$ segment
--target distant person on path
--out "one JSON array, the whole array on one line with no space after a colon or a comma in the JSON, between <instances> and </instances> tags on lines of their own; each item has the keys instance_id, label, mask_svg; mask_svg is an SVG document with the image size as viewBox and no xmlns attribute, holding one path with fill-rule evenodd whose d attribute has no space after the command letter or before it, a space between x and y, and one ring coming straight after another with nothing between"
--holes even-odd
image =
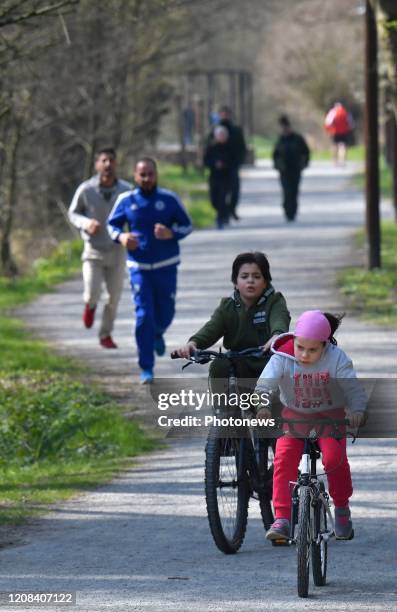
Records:
<instances>
[{"instance_id":1,"label":"distant person on path","mask_svg":"<svg viewBox=\"0 0 397 612\"><path fill-rule=\"evenodd\" d=\"M274 167L280 172L280 178L283 194L283 201L282 203L287 221L294 221L297 213L299 186L303 169L308 166L310 159L310 150L303 136L293 131L289 118L285 115L281 115L278 121L281 131L281 133L273 152L273 157Z\"/></svg>"},{"instance_id":2,"label":"distant person on path","mask_svg":"<svg viewBox=\"0 0 397 612\"><path fill-rule=\"evenodd\" d=\"M333 142L334 156L335 165L344 165L346 161L347 146L349 139L354 127L354 124L352 116L340 102L336 102L326 115L324 125L326 130L331 137Z\"/></svg>"},{"instance_id":3,"label":"distant person on path","mask_svg":"<svg viewBox=\"0 0 397 612\"><path fill-rule=\"evenodd\" d=\"M219 125L214 128L213 135L213 140L208 143L204 155L204 165L210 169L209 182L209 190L211 203L217 214L217 226L219 230L229 223L229 212L227 204L227 194L229 193L232 174L231 164L232 164L230 149L228 145L229 133L226 127Z\"/></svg>"},{"instance_id":4,"label":"distant person on path","mask_svg":"<svg viewBox=\"0 0 397 612\"><path fill-rule=\"evenodd\" d=\"M238 255L233 262L231 278L234 288L233 296L223 298L207 323L190 337L186 345L179 347L175 352L181 357L188 358L195 349L208 349L223 337L223 345L226 349L238 351L258 346L263 347L263 358L249 358L237 360L235 364L239 378L252 379L256 381L270 357L266 353L275 337L289 330L290 316L285 299L282 294L276 291L271 283L270 267L266 255L260 252L245 252ZM228 378L229 364L224 360L214 360L210 366L211 388L213 392L224 392L224 381Z\"/></svg>"},{"instance_id":5,"label":"distant person on path","mask_svg":"<svg viewBox=\"0 0 397 612\"><path fill-rule=\"evenodd\" d=\"M140 379L143 384L152 382L154 375L154 351L159 356L164 355L166 348L163 335L174 318L177 281L177 267L180 261L178 242L192 232L191 221L177 195L170 191L158 187L157 165L154 159L143 156L136 164L134 173L135 189L119 197L108 219L108 230L112 239L126 248L128 252L127 263L136 311L136 324L135 331L141 375ZM126 224L129 231L123 230Z\"/></svg>"},{"instance_id":6,"label":"distant person on path","mask_svg":"<svg viewBox=\"0 0 397 612\"><path fill-rule=\"evenodd\" d=\"M242 128L233 123L232 118L232 110L227 106L222 106L219 111L219 125L226 127L229 133L228 145L231 164L230 169L230 183L227 195L227 200L229 212L229 216L236 220L240 220L236 211L240 194L240 187L239 168L244 163L247 149ZM214 129L213 127L208 139L208 143L213 140Z\"/></svg>"},{"instance_id":7,"label":"distant person on path","mask_svg":"<svg viewBox=\"0 0 397 612\"><path fill-rule=\"evenodd\" d=\"M116 153L113 147L105 147L98 150L95 157L95 169L97 174L81 184L76 191L68 212L71 223L80 230L84 243L82 258L83 263L82 267L84 286L84 303L83 322L86 328L91 328L94 322L96 308L100 298L103 282L106 287L107 295L99 331L100 345L105 348L118 348L112 338L112 332L123 285L125 270L125 253L121 246L113 242L109 236L106 226L107 218L118 196L132 188L131 184L116 177Z\"/></svg>"},{"instance_id":8,"label":"distant person on path","mask_svg":"<svg viewBox=\"0 0 397 612\"><path fill-rule=\"evenodd\" d=\"M315 427L315 421L322 418L349 419L351 427L356 428L362 423L367 403L367 397L355 373L351 359L338 347L334 335L340 324L341 317L313 310L304 312L298 319L293 333L282 334L272 345L273 355L258 380L255 392L271 395L280 390L280 398L283 405L282 417L286 419L307 419L308 423L295 425L296 436L284 423L284 435L277 440L274 464L273 493L273 502L275 510L275 521L266 534L267 539L288 539L290 532L291 500L290 483L296 481L299 463L304 444L303 438ZM329 490L335 506L335 534L338 539L350 539L353 530L349 506L349 499L353 492L350 468L346 452L346 437L338 439L325 431L318 441L329 486ZM257 416L262 418L270 415L269 407L264 407L257 412Z\"/></svg>"}]
</instances>

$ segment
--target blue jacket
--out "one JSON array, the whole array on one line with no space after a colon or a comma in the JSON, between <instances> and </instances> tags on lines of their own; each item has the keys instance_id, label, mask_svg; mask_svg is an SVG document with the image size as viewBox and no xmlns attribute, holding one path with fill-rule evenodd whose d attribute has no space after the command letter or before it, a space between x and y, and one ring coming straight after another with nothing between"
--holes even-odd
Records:
<instances>
[{"instance_id":1,"label":"blue jacket","mask_svg":"<svg viewBox=\"0 0 397 612\"><path fill-rule=\"evenodd\" d=\"M146 270L150 270L172 265L176 265L180 262L178 241L191 233L192 229L191 221L180 200L173 192L156 187L151 193L146 194L138 187L133 190L123 194L117 199L108 219L108 231L111 237L115 242L119 242L119 236L124 230L124 225L128 224L128 230L138 236L139 242L138 248L133 251L128 251L127 265L131 268ZM171 229L174 235L173 239L163 240L156 239L154 235L154 227L156 223L160 223Z\"/></svg>"}]
</instances>

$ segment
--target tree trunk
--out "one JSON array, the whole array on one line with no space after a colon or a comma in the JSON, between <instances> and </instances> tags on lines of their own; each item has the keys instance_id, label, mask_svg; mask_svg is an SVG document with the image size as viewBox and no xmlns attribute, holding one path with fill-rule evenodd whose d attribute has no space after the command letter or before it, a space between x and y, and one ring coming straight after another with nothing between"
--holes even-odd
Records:
<instances>
[{"instance_id":1,"label":"tree trunk","mask_svg":"<svg viewBox=\"0 0 397 612\"><path fill-rule=\"evenodd\" d=\"M14 124L12 127L12 135L6 148L5 157L5 173L4 204L2 213L1 226L0 260L2 273L6 276L11 277L15 277L18 273L18 268L12 255L11 246L11 236L16 203L17 199L17 181L18 151L21 140L23 118L14 118Z\"/></svg>"}]
</instances>

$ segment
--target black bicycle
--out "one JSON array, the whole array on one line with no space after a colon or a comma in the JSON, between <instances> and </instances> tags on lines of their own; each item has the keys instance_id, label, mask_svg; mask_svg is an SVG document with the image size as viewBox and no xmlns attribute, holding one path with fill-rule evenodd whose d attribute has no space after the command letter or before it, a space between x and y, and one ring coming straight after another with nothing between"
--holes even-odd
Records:
<instances>
[{"instance_id":1,"label":"black bicycle","mask_svg":"<svg viewBox=\"0 0 397 612\"><path fill-rule=\"evenodd\" d=\"M292 495L290 544L296 544L297 550L297 588L299 597L308 597L309 587L310 559L312 564L313 581L316 586L322 586L326 584L328 549L328 541L335 536L334 523L330 508L329 497L323 481L319 479L316 468L317 460L322 456L316 440L323 436L324 428L327 427L327 437L343 438L347 435L340 430L350 423L347 419L321 418L313 421L313 426L307 438L304 439L304 446L300 463L298 480L294 484ZM280 423L287 423L291 434L299 436L294 430L294 425L303 423L308 425L308 421L301 419L280 419ZM355 537L353 531L349 539Z\"/></svg>"},{"instance_id":2,"label":"black bicycle","mask_svg":"<svg viewBox=\"0 0 397 612\"><path fill-rule=\"evenodd\" d=\"M230 435L225 427L214 425L210 429L206 445L205 478L205 493L208 518L211 532L216 545L224 554L234 554L239 550L244 539L248 520L248 506L251 498L258 500L264 527L267 531L274 520L271 501L272 497L273 463L275 444L275 439L259 437L253 428L248 425L238 429L238 435ZM236 360L251 357L263 357L263 351L259 348L249 348L242 351L219 352L208 350L195 350L187 361L194 363L206 364L213 360L220 359L229 361L229 375L226 381L227 386L226 394L229 398L232 393L238 396L240 391L236 373ZM222 409L215 409L215 415L222 417L236 415L234 407L226 407ZM247 420L247 415L244 411L239 414ZM171 358L178 358L177 354L172 354Z\"/></svg>"}]
</instances>

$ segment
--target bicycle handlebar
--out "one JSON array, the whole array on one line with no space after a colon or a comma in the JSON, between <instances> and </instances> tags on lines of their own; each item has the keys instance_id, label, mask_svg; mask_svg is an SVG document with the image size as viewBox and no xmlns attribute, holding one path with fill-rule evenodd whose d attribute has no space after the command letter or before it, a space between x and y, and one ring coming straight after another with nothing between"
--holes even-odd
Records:
<instances>
[{"instance_id":1,"label":"bicycle handlebar","mask_svg":"<svg viewBox=\"0 0 397 612\"><path fill-rule=\"evenodd\" d=\"M312 439L316 439L322 436L325 426L329 425L333 427L332 433L330 437L341 433L339 430L339 426L349 426L350 422L349 419L334 419L331 417L324 417L312 420L306 419L292 419L280 417L276 419L277 427L285 423L291 426L291 435L300 435L293 426L296 424L304 424L318 428L313 436L309 431L308 435L302 436L300 437L306 437ZM355 436L351 436L355 439Z\"/></svg>"},{"instance_id":2,"label":"bicycle handlebar","mask_svg":"<svg viewBox=\"0 0 397 612\"><path fill-rule=\"evenodd\" d=\"M194 363L199 363L203 364L216 359L231 359L241 357L246 357L250 356L259 358L264 356L263 347L251 347L240 351L235 351L229 350L224 352L220 351L206 350L202 350L198 349L192 352L189 358L181 357L174 350L170 355L171 359L185 359Z\"/></svg>"}]
</instances>

